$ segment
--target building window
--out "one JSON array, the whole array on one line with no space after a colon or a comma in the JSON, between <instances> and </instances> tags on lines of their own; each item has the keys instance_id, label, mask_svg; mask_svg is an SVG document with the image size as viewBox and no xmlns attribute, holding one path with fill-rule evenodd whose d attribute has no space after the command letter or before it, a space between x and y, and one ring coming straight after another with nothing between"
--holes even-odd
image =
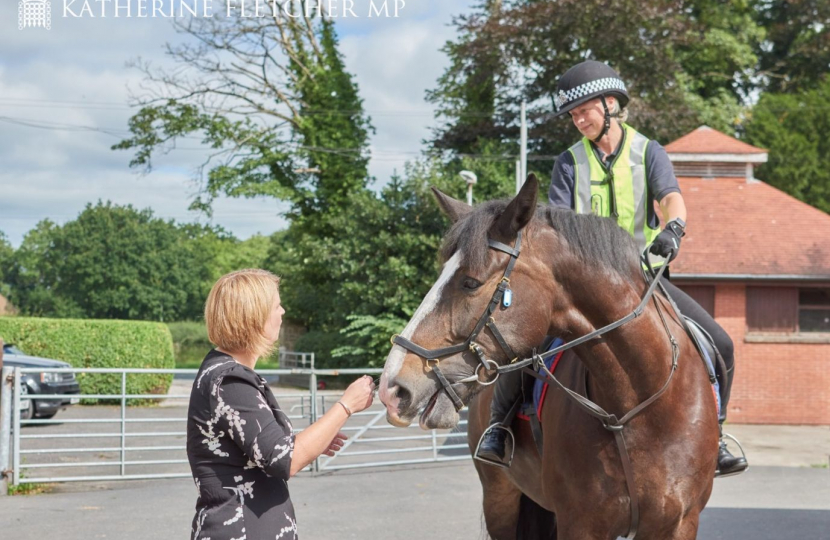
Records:
<instances>
[{"instance_id":1,"label":"building window","mask_svg":"<svg viewBox=\"0 0 830 540\"><path fill-rule=\"evenodd\" d=\"M799 289L799 332L830 332L830 289Z\"/></svg>"},{"instance_id":2,"label":"building window","mask_svg":"<svg viewBox=\"0 0 830 540\"><path fill-rule=\"evenodd\" d=\"M747 293L746 297L747 325L750 332L772 332L791 333L797 331L798 313L798 289L790 287L747 287Z\"/></svg>"},{"instance_id":3,"label":"building window","mask_svg":"<svg viewBox=\"0 0 830 540\"><path fill-rule=\"evenodd\" d=\"M747 324L749 332L803 333L830 332L830 289L824 288L770 287L747 287Z\"/></svg>"}]
</instances>

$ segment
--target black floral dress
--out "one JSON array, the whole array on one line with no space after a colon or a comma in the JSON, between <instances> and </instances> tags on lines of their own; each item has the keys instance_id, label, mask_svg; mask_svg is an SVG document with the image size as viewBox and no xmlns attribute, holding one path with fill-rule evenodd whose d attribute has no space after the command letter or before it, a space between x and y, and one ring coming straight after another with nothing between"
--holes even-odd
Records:
<instances>
[{"instance_id":1,"label":"black floral dress","mask_svg":"<svg viewBox=\"0 0 830 540\"><path fill-rule=\"evenodd\" d=\"M187 454L199 494L191 535L191 540L293 540L298 537L294 511L287 486L295 439L291 422L281 409L266 382L252 370L223 353L213 350L205 358L195 380L190 399L187 428Z\"/></svg>"}]
</instances>

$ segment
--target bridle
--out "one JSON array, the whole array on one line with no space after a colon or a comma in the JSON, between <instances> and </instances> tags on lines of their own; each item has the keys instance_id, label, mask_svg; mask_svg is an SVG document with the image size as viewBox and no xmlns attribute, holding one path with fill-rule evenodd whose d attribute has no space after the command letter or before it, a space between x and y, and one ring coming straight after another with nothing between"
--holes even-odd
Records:
<instances>
[{"instance_id":1,"label":"bridle","mask_svg":"<svg viewBox=\"0 0 830 540\"><path fill-rule=\"evenodd\" d=\"M497 328L492 315L507 295L512 296L509 286L509 279L520 253L521 230L517 236L514 248L488 238L488 247L509 254L510 258L502 278L490 302L469 337L462 343L439 349L426 349L399 335L393 335L391 342L425 359L427 363L434 362L431 369L459 412L465 405L453 388L453 384L462 384L474 381L486 386L495 383L500 374L521 369L539 379L556 385L585 412L599 420L605 429L613 433L618 447L629 493L631 516L627 540L635 538L639 522L639 507L632 467L622 430L627 423L660 397L667 389L678 366L679 346L668 325L658 302L654 302L671 345L672 355L671 369L665 382L659 390L620 418L604 410L601 406L566 387L546 367L544 360L609 332L641 316L647 303L651 300L668 265L664 264L656 273L644 253L643 259L650 272L643 275L648 283L649 275L653 278L640 302L632 312L612 323L574 340L540 354L534 349L531 357L519 360ZM480 361L473 375L450 383L438 367L440 360L470 349ZM501 365L485 356L483 349L474 341L485 327L489 329L510 360L507 364ZM663 292L681 324L683 319L677 307L663 287ZM491 380L481 381L478 371L483 368L486 372L496 372Z\"/></svg>"},{"instance_id":2,"label":"bridle","mask_svg":"<svg viewBox=\"0 0 830 540\"><path fill-rule=\"evenodd\" d=\"M482 385L490 385L496 382L501 372L499 364L493 360L486 357L483 348L474 341L485 328L489 328L496 341L513 363L518 358L496 326L493 314L502 302L507 308L512 302L512 292L509 287L510 277L520 253L522 236L520 230L513 248L495 240L488 239L488 247L508 254L510 258L503 275L487 307L471 333L463 343L436 349L426 349L397 334L391 338L391 342L425 359L428 365L434 362L430 367L459 412L465 405L453 388L453 384L462 384L475 381ZM472 376L450 383L438 366L441 359L466 351L469 350L475 354L479 362ZM497 374L491 379L482 381L479 374L480 369Z\"/></svg>"}]
</instances>

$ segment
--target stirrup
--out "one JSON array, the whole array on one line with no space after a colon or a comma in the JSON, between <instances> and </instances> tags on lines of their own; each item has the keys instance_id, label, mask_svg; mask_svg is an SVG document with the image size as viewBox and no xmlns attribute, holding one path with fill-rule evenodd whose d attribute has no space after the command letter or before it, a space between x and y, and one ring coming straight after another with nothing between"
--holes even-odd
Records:
<instances>
[{"instance_id":1,"label":"stirrup","mask_svg":"<svg viewBox=\"0 0 830 540\"><path fill-rule=\"evenodd\" d=\"M722 432L721 438L727 438L736 443L740 451L742 458L747 461L747 467L740 471L728 474L720 474L717 470L714 478L725 478L739 475L746 471L749 467L748 462L745 451L737 438L732 435L725 432Z\"/></svg>"},{"instance_id":2,"label":"stirrup","mask_svg":"<svg viewBox=\"0 0 830 540\"><path fill-rule=\"evenodd\" d=\"M488 427L482 434L477 444L473 457L475 459L485 463L503 468L510 468L513 460L515 448L515 438L511 428L498 423L495 423ZM480 446L485 437L490 431L495 429L500 429L505 431L509 435L510 443L510 455L507 463L488 459L479 455ZM507 438L504 443L507 444Z\"/></svg>"}]
</instances>

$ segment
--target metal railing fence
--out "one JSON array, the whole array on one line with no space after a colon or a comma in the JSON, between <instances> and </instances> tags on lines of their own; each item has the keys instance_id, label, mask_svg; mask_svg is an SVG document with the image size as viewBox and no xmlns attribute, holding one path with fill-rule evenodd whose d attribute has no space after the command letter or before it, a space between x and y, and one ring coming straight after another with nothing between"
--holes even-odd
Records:
<instances>
[{"instance_id":1,"label":"metal railing fence","mask_svg":"<svg viewBox=\"0 0 830 540\"><path fill-rule=\"evenodd\" d=\"M43 483L170 478L190 477L186 451L186 416L190 379L174 379L174 385L181 393L156 394L128 393L128 377L132 375L165 374L196 377L197 369L181 369L62 368L48 370L55 373L120 374L120 392L109 394L83 394L84 403L93 400L110 406L75 405L54 418L21 420L22 404L28 399L33 407L36 400L67 399L65 394L25 394L21 391L24 374L43 372L43 368L3 368L0 407L0 467L13 485ZM424 431L417 427L396 428L383 422L385 410L378 400L369 410L353 414L343 431L350 437L335 457L322 456L306 469L313 473L327 471L395 465L427 463L469 459L465 430L466 422L462 417L460 429ZM318 378L381 373L382 369L291 369L257 370L265 378L300 374L308 377L308 390L273 388L281 406L299 431L312 423L339 399L341 392L318 391ZM135 400L156 402L156 406L134 405Z\"/></svg>"}]
</instances>

